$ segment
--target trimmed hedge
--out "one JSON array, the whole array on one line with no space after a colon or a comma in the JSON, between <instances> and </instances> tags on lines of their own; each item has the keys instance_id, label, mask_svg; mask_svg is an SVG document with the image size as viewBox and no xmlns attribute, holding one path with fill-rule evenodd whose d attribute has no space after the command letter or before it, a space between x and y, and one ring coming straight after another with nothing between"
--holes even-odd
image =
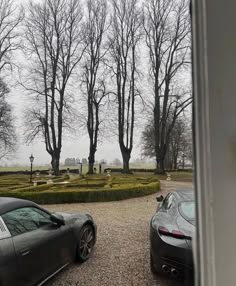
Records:
<instances>
[{"instance_id":1,"label":"trimmed hedge","mask_svg":"<svg viewBox=\"0 0 236 286\"><path fill-rule=\"evenodd\" d=\"M21 187L22 186L12 188L11 191L12 192L37 192L48 191L57 189L59 191L66 189L75 188L77 188L78 192L81 188L103 188L105 184L106 183L100 184L71 184L71 183L59 185L55 183L51 183L47 184L48 183L45 183L35 186L32 185L28 186L29 185L25 186ZM8 190L10 190L9 187ZM1 194L1 189L0 192Z\"/></svg>"},{"instance_id":2,"label":"trimmed hedge","mask_svg":"<svg viewBox=\"0 0 236 286\"><path fill-rule=\"evenodd\" d=\"M17 190L18 192L18 189L25 189L31 187L31 184L25 184L25 185L23 184L21 185L17 185L19 186L14 185L9 187L4 187L0 186L0 193L2 188L3 191L9 190L8 191L14 190L13 191Z\"/></svg>"},{"instance_id":3,"label":"trimmed hedge","mask_svg":"<svg viewBox=\"0 0 236 286\"><path fill-rule=\"evenodd\" d=\"M107 183L105 182L101 183L93 183L95 184L87 183L82 184L68 183L69 184L62 186L65 188L73 188L75 187L79 189L80 188L98 188L105 187L103 186Z\"/></svg>"},{"instance_id":4,"label":"trimmed hedge","mask_svg":"<svg viewBox=\"0 0 236 286\"><path fill-rule=\"evenodd\" d=\"M56 204L60 203L89 202L95 202L114 201L126 199L135 197L139 197L144 196L158 192L160 189L160 182L156 182L145 185L137 185L133 187L129 187L125 186L120 188L105 189L99 190L92 190L84 191L86 190L78 191L72 191L68 190L56 191L33 192L22 191L16 192L0 192L0 196L8 196L25 199L31 200L37 203L42 204Z\"/></svg>"},{"instance_id":5,"label":"trimmed hedge","mask_svg":"<svg viewBox=\"0 0 236 286\"><path fill-rule=\"evenodd\" d=\"M20 186L11 191L11 195L12 193L29 192L39 192L44 191L50 189L53 185L53 183L48 184L46 183L43 184L35 186L31 185L30 186L21 188ZM0 194L2 193L0 190Z\"/></svg>"},{"instance_id":6,"label":"trimmed hedge","mask_svg":"<svg viewBox=\"0 0 236 286\"><path fill-rule=\"evenodd\" d=\"M152 168L153 169L139 168L130 168L129 172L130 171L129 175L130 174L135 173L135 172L154 173L156 169ZM106 170L111 170L111 173L124 173L125 175L123 168L108 168L110 167L104 169L104 172L108 171Z\"/></svg>"}]
</instances>

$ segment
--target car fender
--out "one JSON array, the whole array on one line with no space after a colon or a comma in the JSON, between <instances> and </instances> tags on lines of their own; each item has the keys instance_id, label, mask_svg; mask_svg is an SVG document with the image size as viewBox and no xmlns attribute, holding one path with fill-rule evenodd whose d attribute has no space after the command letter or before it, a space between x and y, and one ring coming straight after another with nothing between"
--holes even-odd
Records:
<instances>
[{"instance_id":1,"label":"car fender","mask_svg":"<svg viewBox=\"0 0 236 286\"><path fill-rule=\"evenodd\" d=\"M76 237L76 239L79 239L79 235L82 228L84 226L87 224L89 224L93 227L95 235L95 242L96 240L97 227L91 215L86 213L67 214L63 213L58 213L64 217L65 221L66 224L71 226Z\"/></svg>"}]
</instances>

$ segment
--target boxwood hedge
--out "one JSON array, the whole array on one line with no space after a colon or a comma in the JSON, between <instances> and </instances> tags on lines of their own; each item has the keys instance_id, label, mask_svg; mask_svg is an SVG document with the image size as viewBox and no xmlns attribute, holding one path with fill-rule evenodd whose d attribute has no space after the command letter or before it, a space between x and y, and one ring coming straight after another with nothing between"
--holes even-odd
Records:
<instances>
[{"instance_id":1,"label":"boxwood hedge","mask_svg":"<svg viewBox=\"0 0 236 286\"><path fill-rule=\"evenodd\" d=\"M95 189L87 190L77 190L63 189L56 191L50 190L37 192L27 191L21 192L23 191L0 192L0 196L8 196L25 199L31 200L37 203L42 204L54 204L63 203L86 202L94 202L113 201L126 199L130 198L143 196L151 194L158 192L160 188L160 183L158 182L143 185L142 184L134 186L124 186L117 188L108 188L93 190Z\"/></svg>"}]
</instances>

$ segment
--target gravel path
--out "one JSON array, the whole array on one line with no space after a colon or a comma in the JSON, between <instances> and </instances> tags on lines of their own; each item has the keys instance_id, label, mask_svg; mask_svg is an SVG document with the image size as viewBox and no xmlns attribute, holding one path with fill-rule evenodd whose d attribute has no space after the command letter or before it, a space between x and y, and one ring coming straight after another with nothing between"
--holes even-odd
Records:
<instances>
[{"instance_id":1,"label":"gravel path","mask_svg":"<svg viewBox=\"0 0 236 286\"><path fill-rule=\"evenodd\" d=\"M170 280L165 278L152 275L149 263L149 226L150 220L156 208L157 203L155 199L156 194L145 197L116 202L76 204L68 204L43 206L52 211L59 211L72 213L75 212L89 212L94 218L98 226L98 233L97 242L92 256L90 260L83 264L75 264L69 266L45 285L48 286L70 286L68 285L79 286L182 286L186 283ZM161 181L161 187L162 193L179 188L191 188L192 184L169 181ZM188 284L185 286L192 286Z\"/></svg>"}]
</instances>

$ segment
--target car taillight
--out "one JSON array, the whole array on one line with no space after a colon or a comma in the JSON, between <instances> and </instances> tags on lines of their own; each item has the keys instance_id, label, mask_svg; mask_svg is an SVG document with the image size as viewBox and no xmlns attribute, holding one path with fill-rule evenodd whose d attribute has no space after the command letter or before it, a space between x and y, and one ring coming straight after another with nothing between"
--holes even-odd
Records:
<instances>
[{"instance_id":1,"label":"car taillight","mask_svg":"<svg viewBox=\"0 0 236 286\"><path fill-rule=\"evenodd\" d=\"M168 229L164 227L159 226L161 227L158 228L159 233L162 234L166 235L170 235L170 233Z\"/></svg>"},{"instance_id":2,"label":"car taillight","mask_svg":"<svg viewBox=\"0 0 236 286\"><path fill-rule=\"evenodd\" d=\"M160 234L176 238L181 239L186 239L191 240L192 238L188 236L187 237L184 233L180 232L182 231L174 230L170 232L167 228L160 226L158 229L158 230Z\"/></svg>"},{"instance_id":3,"label":"car taillight","mask_svg":"<svg viewBox=\"0 0 236 286\"><path fill-rule=\"evenodd\" d=\"M181 231L173 230L171 233L172 236L177 238L184 239L185 237L185 236Z\"/></svg>"}]
</instances>

